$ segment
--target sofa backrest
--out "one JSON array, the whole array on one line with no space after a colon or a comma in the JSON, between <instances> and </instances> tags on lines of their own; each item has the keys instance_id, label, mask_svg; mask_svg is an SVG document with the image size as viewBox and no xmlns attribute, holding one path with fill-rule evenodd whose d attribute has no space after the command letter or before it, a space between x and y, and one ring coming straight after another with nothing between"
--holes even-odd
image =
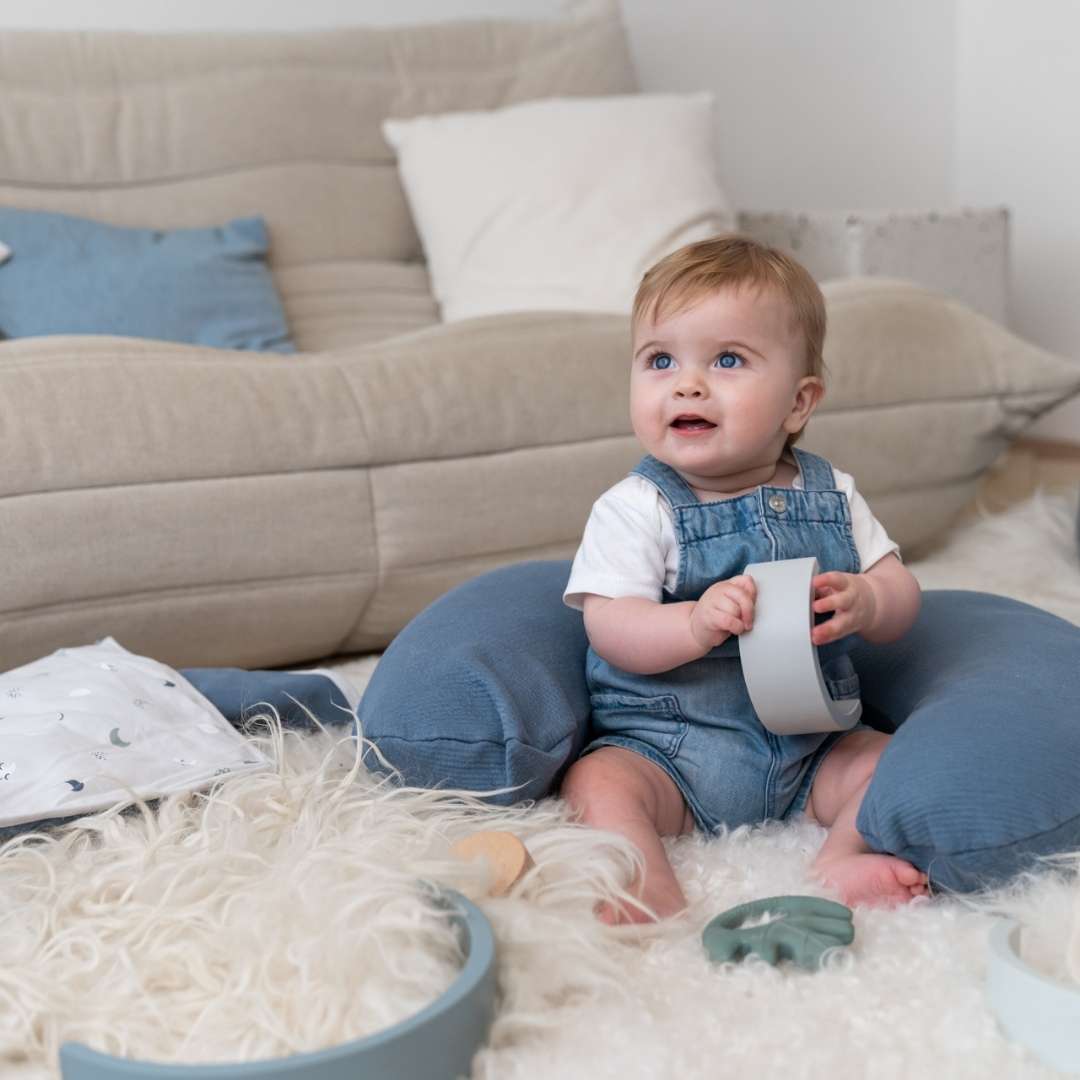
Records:
<instances>
[{"instance_id":1,"label":"sofa backrest","mask_svg":"<svg viewBox=\"0 0 1080 1080\"><path fill-rule=\"evenodd\" d=\"M345 260L412 261L421 258L420 246L397 175L393 153L379 129L384 117L495 107L532 98L623 93L636 87L616 0L593 0L561 18L543 20L477 19L417 26L278 33L0 32L0 204L75 214L117 224L161 228L214 225L235 216L262 213L270 226L274 269Z\"/></svg>"}]
</instances>

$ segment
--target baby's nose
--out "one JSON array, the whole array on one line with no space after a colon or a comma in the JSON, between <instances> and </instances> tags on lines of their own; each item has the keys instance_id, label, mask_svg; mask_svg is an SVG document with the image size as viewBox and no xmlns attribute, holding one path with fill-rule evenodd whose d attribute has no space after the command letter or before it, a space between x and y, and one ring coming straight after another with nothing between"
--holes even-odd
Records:
<instances>
[{"instance_id":1,"label":"baby's nose","mask_svg":"<svg viewBox=\"0 0 1080 1080\"><path fill-rule=\"evenodd\" d=\"M699 380L693 379L687 379L682 381L676 386L675 395L679 397L701 397L703 394L703 388Z\"/></svg>"}]
</instances>

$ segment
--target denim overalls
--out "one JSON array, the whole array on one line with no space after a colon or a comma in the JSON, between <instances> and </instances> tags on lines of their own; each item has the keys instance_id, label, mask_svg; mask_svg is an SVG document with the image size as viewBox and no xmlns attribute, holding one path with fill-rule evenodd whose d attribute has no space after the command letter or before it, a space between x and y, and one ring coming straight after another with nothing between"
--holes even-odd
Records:
<instances>
[{"instance_id":1,"label":"denim overalls","mask_svg":"<svg viewBox=\"0 0 1080 1080\"><path fill-rule=\"evenodd\" d=\"M604 745L621 746L641 754L664 769L678 786L698 826L707 831L793 815L804 810L817 767L835 742L849 732L776 736L757 719L743 679L737 637L733 635L700 659L655 675L633 674L611 665L589 648L586 669L592 709L592 736L586 753ZM805 489L763 486L736 498L702 503L674 469L647 455L633 471L655 485L670 507L680 556L674 592L664 592L663 603L697 600L711 584L740 574L749 563L816 555L822 571L860 572L860 561L854 543L847 497L835 488L832 467L823 457L792 447ZM858 696L858 679L847 653L856 641L851 635L818 650L825 680L833 699Z\"/></svg>"}]
</instances>

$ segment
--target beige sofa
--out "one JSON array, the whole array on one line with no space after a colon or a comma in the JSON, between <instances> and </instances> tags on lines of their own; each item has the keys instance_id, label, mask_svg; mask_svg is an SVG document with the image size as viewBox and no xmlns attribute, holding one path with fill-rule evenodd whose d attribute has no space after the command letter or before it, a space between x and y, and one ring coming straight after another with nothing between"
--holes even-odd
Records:
<instances>
[{"instance_id":1,"label":"beige sofa","mask_svg":"<svg viewBox=\"0 0 1080 1080\"><path fill-rule=\"evenodd\" d=\"M602 2L546 22L470 21L436 26L288 34L143 35L16 32L0 33L0 204L78 214L118 224L166 228L206 225L257 212L266 218L272 238L272 266L299 355L257 355L115 337L48 337L0 342L0 537L0 669L105 635L174 665L273 666L384 646L414 613L457 582L511 560L570 557L593 499L639 457L626 417L627 323L612 315L529 313L441 325L407 203L379 125L384 116L488 107L543 96L623 93L636 85L616 7ZM1078 369L1019 341L957 301L892 281L854 279L829 284L831 392L803 443L852 471L889 529L907 546L930 541L969 499L978 476L1028 420L1080 385Z\"/></svg>"}]
</instances>

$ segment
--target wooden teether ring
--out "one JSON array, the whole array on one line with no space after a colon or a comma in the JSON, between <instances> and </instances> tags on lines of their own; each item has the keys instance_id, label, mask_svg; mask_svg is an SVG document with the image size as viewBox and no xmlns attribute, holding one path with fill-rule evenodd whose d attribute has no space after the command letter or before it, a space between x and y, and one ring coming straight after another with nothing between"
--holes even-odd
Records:
<instances>
[{"instance_id":1,"label":"wooden teether ring","mask_svg":"<svg viewBox=\"0 0 1080 1080\"><path fill-rule=\"evenodd\" d=\"M452 845L453 854L467 861L482 857L490 865L491 879L487 895L495 897L504 896L535 864L520 838L509 832L492 830L478 832L466 837Z\"/></svg>"}]
</instances>

